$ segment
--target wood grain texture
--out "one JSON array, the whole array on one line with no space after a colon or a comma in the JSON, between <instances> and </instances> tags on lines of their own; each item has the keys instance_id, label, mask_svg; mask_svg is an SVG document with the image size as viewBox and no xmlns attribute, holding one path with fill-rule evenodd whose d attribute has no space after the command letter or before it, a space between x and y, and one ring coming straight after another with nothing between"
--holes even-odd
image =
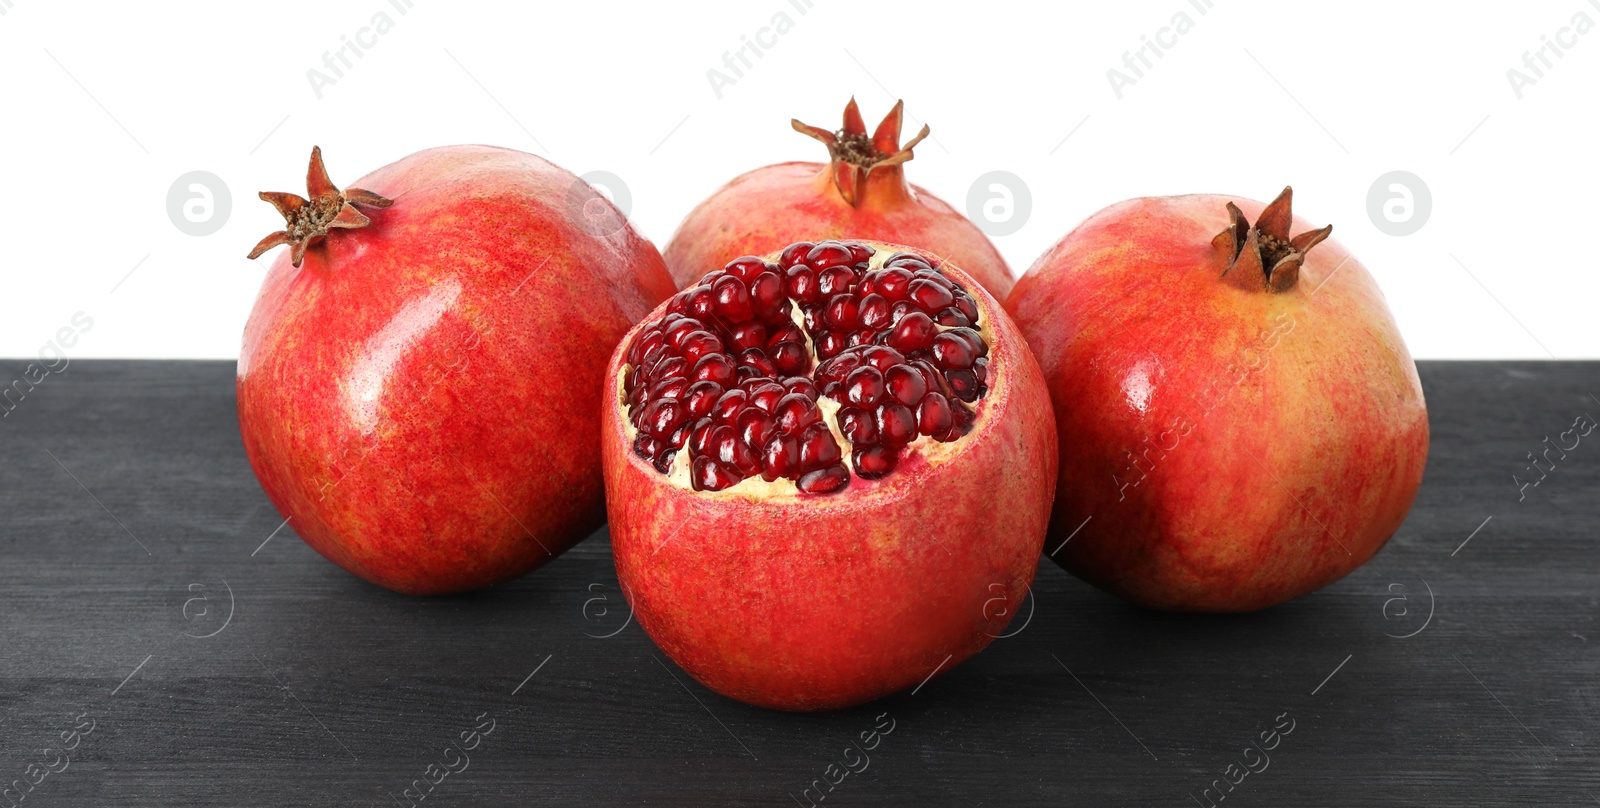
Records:
<instances>
[{"instance_id":1,"label":"wood grain texture","mask_svg":"<svg viewBox=\"0 0 1600 808\"><path fill-rule=\"evenodd\" d=\"M1595 805L1600 794L1600 625L1600 432L1584 438L1522 501L1513 479L1546 435L1554 439L1580 415L1600 416L1600 363L1422 363L1434 437L1425 483L1410 519L1375 560L1340 583L1283 607L1240 617L1175 616L1131 608L1042 563L1027 627L915 692L829 715L797 716L752 709L707 692L665 659L626 616L603 531L527 578L469 596L418 600L382 591L335 568L299 541L263 497L244 459L235 421L232 363L78 361L48 379L0 420L0 788L46 760L80 713L95 721L63 771L48 775L19 805L217 806L391 805L484 712L496 722L462 771L443 780L421 805L788 805L884 712L896 722L863 771L844 778L822 805L1192 805L1230 763L1260 765L1241 751L1283 712L1296 723L1261 770L1238 783L1223 805ZM0 377L18 378L24 365L0 361Z\"/></svg>"}]
</instances>

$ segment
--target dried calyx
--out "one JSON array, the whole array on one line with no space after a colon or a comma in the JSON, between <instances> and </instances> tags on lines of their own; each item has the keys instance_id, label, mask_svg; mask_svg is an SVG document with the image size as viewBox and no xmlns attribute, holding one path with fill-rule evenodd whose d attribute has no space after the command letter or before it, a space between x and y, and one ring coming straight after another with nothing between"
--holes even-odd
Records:
<instances>
[{"instance_id":1,"label":"dried calyx","mask_svg":"<svg viewBox=\"0 0 1600 808\"><path fill-rule=\"evenodd\" d=\"M355 205L380 209L389 207L394 201L366 190L354 188L341 192L328 178L319 147L313 147L307 175L308 199L289 192L260 192L259 197L273 205L286 218L285 230L273 233L259 242L247 257L253 260L272 248L287 244L292 247L291 262L294 267L300 267L307 248L321 241L332 229L351 229L365 227L371 223L371 219L356 209Z\"/></svg>"},{"instance_id":2,"label":"dried calyx","mask_svg":"<svg viewBox=\"0 0 1600 808\"><path fill-rule=\"evenodd\" d=\"M1237 206L1230 201L1227 206L1231 221L1229 227L1214 237L1212 243L1215 249L1229 256L1229 264L1221 277L1239 288L1255 291L1285 292L1294 287L1298 280L1300 268L1307 253L1331 234L1332 224L1291 238L1289 231L1292 224L1292 188L1286 187L1275 200L1266 206L1255 225L1251 225Z\"/></svg>"},{"instance_id":3,"label":"dried calyx","mask_svg":"<svg viewBox=\"0 0 1600 808\"><path fill-rule=\"evenodd\" d=\"M629 345L623 390L636 455L695 491L719 491L758 476L767 483L787 479L802 494L826 494L845 489L854 478L875 479L889 475L915 446L957 442L969 432L990 382L987 332L974 297L923 257L909 252L876 257L872 246L856 242L796 242L769 260L754 256L739 257L673 297L661 319L648 323Z\"/></svg>"},{"instance_id":4,"label":"dried calyx","mask_svg":"<svg viewBox=\"0 0 1600 808\"><path fill-rule=\"evenodd\" d=\"M856 102L852 97L845 110L842 128L836 132L805 124L796 119L790 121L794 129L818 140L828 147L831 159L830 170L834 184L846 201L854 207L861 200L868 176L875 170L897 166L912 159L914 147L930 134L929 126L924 125L916 136L902 146L899 142L903 117L903 101L898 101L870 137Z\"/></svg>"}]
</instances>

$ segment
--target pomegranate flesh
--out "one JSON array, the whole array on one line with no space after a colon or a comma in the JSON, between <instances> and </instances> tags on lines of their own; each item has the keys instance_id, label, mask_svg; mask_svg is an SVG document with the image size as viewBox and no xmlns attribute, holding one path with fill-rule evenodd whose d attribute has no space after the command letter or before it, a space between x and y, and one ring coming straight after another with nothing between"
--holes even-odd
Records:
<instances>
[{"instance_id":1,"label":"pomegranate flesh","mask_svg":"<svg viewBox=\"0 0 1600 808\"><path fill-rule=\"evenodd\" d=\"M257 477L288 525L322 555L364 579L412 595L459 592L508 580L553 558L599 526L604 515L599 439L601 372L611 348L633 323L674 290L659 255L602 197L572 175L535 156L493 147L460 146L426 150L378 170L342 193L328 178L318 149L312 152L307 198L285 193L262 193L286 217L286 228L262 241L250 257L287 244L269 270L246 328L237 371L238 410L245 449Z\"/></svg>"},{"instance_id":2,"label":"pomegranate flesh","mask_svg":"<svg viewBox=\"0 0 1600 808\"><path fill-rule=\"evenodd\" d=\"M912 159L914 147L930 133L926 125L909 143L900 144L904 102L898 102L870 136L853 97L845 109L842 127L835 132L792 120L793 129L821 141L829 150L829 163L789 162L765 167L740 175L694 209L682 223L663 253L679 287L695 284L707 271L739 256L794 242L852 238L916 245L957 265L997 298L1003 299L1014 284L1008 266L987 237L955 208L905 179L903 164Z\"/></svg>"},{"instance_id":3,"label":"pomegranate flesh","mask_svg":"<svg viewBox=\"0 0 1600 808\"><path fill-rule=\"evenodd\" d=\"M1055 406L1063 462L1047 552L1071 573L1138 604L1168 610L1238 612L1273 606L1334 582L1370 559L1402 524L1420 486L1429 444L1427 415L1416 369L1375 282L1358 260L1328 236L1332 226L1316 229L1292 215L1289 188L1270 204L1213 195L1134 199L1098 212L1044 254L1022 278L1007 303L1044 369Z\"/></svg>"},{"instance_id":4,"label":"pomegranate flesh","mask_svg":"<svg viewBox=\"0 0 1600 808\"><path fill-rule=\"evenodd\" d=\"M930 254L862 241L797 242L774 255L737 257L673 296L623 339L607 373L604 455L610 528L619 578L642 626L668 655L707 687L748 703L790 711L835 708L883 696L950 668L984 648L1023 603L1038 561L1054 485L1057 452L1048 398L1037 367L1004 311L969 275Z\"/></svg>"}]
</instances>

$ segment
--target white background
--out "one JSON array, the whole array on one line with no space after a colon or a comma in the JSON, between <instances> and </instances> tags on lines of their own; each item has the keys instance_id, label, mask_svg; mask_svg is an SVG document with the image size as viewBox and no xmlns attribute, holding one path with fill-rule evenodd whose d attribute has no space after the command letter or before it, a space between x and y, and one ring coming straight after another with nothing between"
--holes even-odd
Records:
<instances>
[{"instance_id":1,"label":"white background","mask_svg":"<svg viewBox=\"0 0 1600 808\"><path fill-rule=\"evenodd\" d=\"M95 320L71 357L233 357L266 263L243 258L253 244L282 223L256 190L301 191L309 146L320 143L338 185L429 145L480 142L533 151L575 172L609 171L626 183L634 223L662 247L688 209L735 175L767 163L824 157L821 145L789 130L790 117L832 127L852 93L873 124L898 97L906 99L910 132L925 121L934 131L909 168L912 180L963 209L975 178L1000 169L1025 179L1033 202L1025 225L995 241L1017 274L1081 219L1111 202L1142 195L1221 191L1264 199L1292 183L1298 214L1325 223L1375 274L1418 358L1600 357L1594 311L1600 280L1594 241L1600 29L1587 32L1519 100L1506 75L1534 51L1582 12L1600 24L1600 0L1484 4L1371 2L1299 4L1218 0L1203 16L1186 0L1121 3L873 3L818 0L802 15L786 0L703 3L489 4L419 0L402 16L385 0L254 3L88 3L0 0L0 356L31 356L80 310ZM1411 171L1429 186L1434 204L1428 222L1413 236L1386 236L1367 215L1368 187L1389 170ZM187 236L168 217L166 198L175 178L194 169L215 173L231 192L232 212L214 235ZM382 10L395 25L319 100L306 74ZM1106 74L1183 10L1194 26L1118 100ZM782 11L794 25L718 99L706 74Z\"/></svg>"}]
</instances>

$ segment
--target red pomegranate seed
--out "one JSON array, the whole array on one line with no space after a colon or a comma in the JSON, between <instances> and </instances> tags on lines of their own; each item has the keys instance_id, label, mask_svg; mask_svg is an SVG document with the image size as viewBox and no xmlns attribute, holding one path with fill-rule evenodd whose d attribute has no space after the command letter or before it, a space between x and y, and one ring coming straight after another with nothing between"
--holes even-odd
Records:
<instances>
[{"instance_id":1,"label":"red pomegranate seed","mask_svg":"<svg viewBox=\"0 0 1600 808\"><path fill-rule=\"evenodd\" d=\"M769 415L776 413L778 405L787 393L783 386L769 379L762 379L749 390L749 405Z\"/></svg>"},{"instance_id":2,"label":"red pomegranate seed","mask_svg":"<svg viewBox=\"0 0 1600 808\"><path fill-rule=\"evenodd\" d=\"M926 269L931 268L927 261L918 254L906 252L897 252L885 260L885 266L894 267L910 266L914 269Z\"/></svg>"},{"instance_id":3,"label":"red pomegranate seed","mask_svg":"<svg viewBox=\"0 0 1600 808\"><path fill-rule=\"evenodd\" d=\"M777 431L777 423L773 416L753 407L741 413L736 420L735 426L741 439L755 451L765 447L768 441Z\"/></svg>"},{"instance_id":4,"label":"red pomegranate seed","mask_svg":"<svg viewBox=\"0 0 1600 808\"><path fill-rule=\"evenodd\" d=\"M874 277L874 290L892 302L906 299L909 285L914 278L912 272L901 268L888 268L877 271Z\"/></svg>"},{"instance_id":5,"label":"red pomegranate seed","mask_svg":"<svg viewBox=\"0 0 1600 808\"><path fill-rule=\"evenodd\" d=\"M808 253L815 245L811 242L796 242L785 248L780 255L780 266L784 268L792 267L803 262Z\"/></svg>"},{"instance_id":6,"label":"red pomegranate seed","mask_svg":"<svg viewBox=\"0 0 1600 808\"><path fill-rule=\"evenodd\" d=\"M696 381L709 380L727 386L736 381L737 377L734 363L726 354L705 354L694 366L689 377Z\"/></svg>"},{"instance_id":7,"label":"red pomegranate seed","mask_svg":"<svg viewBox=\"0 0 1600 808\"><path fill-rule=\"evenodd\" d=\"M837 355L848 347L847 337L841 334L831 332L825 334L816 343L817 353L824 358L830 358Z\"/></svg>"},{"instance_id":8,"label":"red pomegranate seed","mask_svg":"<svg viewBox=\"0 0 1600 808\"><path fill-rule=\"evenodd\" d=\"M979 358L974 364L972 370L976 379L980 386L985 385L987 381L987 375L988 359Z\"/></svg>"},{"instance_id":9,"label":"red pomegranate seed","mask_svg":"<svg viewBox=\"0 0 1600 808\"><path fill-rule=\"evenodd\" d=\"M891 302L882 295L875 293L868 293L859 300L859 322L862 327L876 331L888 327L891 323Z\"/></svg>"},{"instance_id":10,"label":"red pomegranate seed","mask_svg":"<svg viewBox=\"0 0 1600 808\"><path fill-rule=\"evenodd\" d=\"M850 248L837 241L824 241L811 248L806 256L805 263L819 271L836 266L854 264L856 260Z\"/></svg>"},{"instance_id":11,"label":"red pomegranate seed","mask_svg":"<svg viewBox=\"0 0 1600 808\"><path fill-rule=\"evenodd\" d=\"M894 327L888 339L888 345L904 353L927 349L932 342L937 330L932 320L924 312L914 311L905 315Z\"/></svg>"},{"instance_id":12,"label":"red pomegranate seed","mask_svg":"<svg viewBox=\"0 0 1600 808\"><path fill-rule=\"evenodd\" d=\"M702 418L694 423L689 440L689 447L692 453L697 456L707 453L709 444L714 428L714 422L708 418Z\"/></svg>"},{"instance_id":13,"label":"red pomegranate seed","mask_svg":"<svg viewBox=\"0 0 1600 808\"><path fill-rule=\"evenodd\" d=\"M862 357L864 362L882 372L894 366L905 362L907 358L901 353L890 346L872 346L862 351Z\"/></svg>"},{"instance_id":14,"label":"red pomegranate seed","mask_svg":"<svg viewBox=\"0 0 1600 808\"><path fill-rule=\"evenodd\" d=\"M896 324L907 315L917 310L916 304L908 300L902 300L895 303L891 308L891 322Z\"/></svg>"},{"instance_id":15,"label":"red pomegranate seed","mask_svg":"<svg viewBox=\"0 0 1600 808\"><path fill-rule=\"evenodd\" d=\"M771 437L763 450L761 476L769 483L781 477L793 477L799 470L800 455L798 442L792 437L784 435L778 435Z\"/></svg>"},{"instance_id":16,"label":"red pomegranate seed","mask_svg":"<svg viewBox=\"0 0 1600 808\"><path fill-rule=\"evenodd\" d=\"M716 302L716 313L725 321L731 323L745 321L754 315L748 290L743 282L730 276L718 280L713 287L713 292Z\"/></svg>"},{"instance_id":17,"label":"red pomegranate seed","mask_svg":"<svg viewBox=\"0 0 1600 808\"><path fill-rule=\"evenodd\" d=\"M642 430L656 438L666 438L688 417L687 408L682 402L675 399L657 399L649 402L644 409Z\"/></svg>"},{"instance_id":18,"label":"red pomegranate seed","mask_svg":"<svg viewBox=\"0 0 1600 808\"><path fill-rule=\"evenodd\" d=\"M786 272L786 284L788 296L801 303L813 303L821 298L815 272L807 266L800 265L789 268Z\"/></svg>"},{"instance_id":19,"label":"red pomegranate seed","mask_svg":"<svg viewBox=\"0 0 1600 808\"><path fill-rule=\"evenodd\" d=\"M676 313L680 314L686 311L691 294L691 290L684 290L674 295L668 300L667 311L670 313Z\"/></svg>"},{"instance_id":20,"label":"red pomegranate seed","mask_svg":"<svg viewBox=\"0 0 1600 808\"><path fill-rule=\"evenodd\" d=\"M754 309L765 317L769 318L780 311L785 301L785 281L776 271L765 271L754 278L749 287Z\"/></svg>"},{"instance_id":21,"label":"red pomegranate seed","mask_svg":"<svg viewBox=\"0 0 1600 808\"><path fill-rule=\"evenodd\" d=\"M875 368L869 366L858 368L851 372L845 379L843 383L846 398L853 404L860 407L869 407L877 403L882 396L884 389L885 377Z\"/></svg>"},{"instance_id":22,"label":"red pomegranate seed","mask_svg":"<svg viewBox=\"0 0 1600 808\"><path fill-rule=\"evenodd\" d=\"M650 370L648 378L655 380L686 376L690 367L686 359L676 356L667 356L660 361Z\"/></svg>"},{"instance_id":23,"label":"red pomegranate seed","mask_svg":"<svg viewBox=\"0 0 1600 808\"><path fill-rule=\"evenodd\" d=\"M721 352L725 349L722 340L710 332L702 330L694 330L687 334L677 349L681 356L691 365L707 355Z\"/></svg>"},{"instance_id":24,"label":"red pomegranate seed","mask_svg":"<svg viewBox=\"0 0 1600 808\"><path fill-rule=\"evenodd\" d=\"M803 345L796 342L781 342L769 349L771 358L776 369L783 374L794 374L804 372L809 364L809 357Z\"/></svg>"},{"instance_id":25,"label":"red pomegranate seed","mask_svg":"<svg viewBox=\"0 0 1600 808\"><path fill-rule=\"evenodd\" d=\"M633 446L634 452L639 456L647 460L653 460L660 452L663 446L662 442L643 433L639 433L635 438Z\"/></svg>"},{"instance_id":26,"label":"red pomegranate seed","mask_svg":"<svg viewBox=\"0 0 1600 808\"><path fill-rule=\"evenodd\" d=\"M969 326L970 322L964 314L954 307L950 307L942 310L933 317L936 324L948 327L962 327Z\"/></svg>"},{"instance_id":27,"label":"red pomegranate seed","mask_svg":"<svg viewBox=\"0 0 1600 808\"><path fill-rule=\"evenodd\" d=\"M701 456L695 458L691 467L691 482L695 490L714 491L719 491L737 484L742 478L707 457Z\"/></svg>"},{"instance_id":28,"label":"red pomegranate seed","mask_svg":"<svg viewBox=\"0 0 1600 808\"><path fill-rule=\"evenodd\" d=\"M973 298L964 293L960 293L955 296L954 306L973 323L977 323L979 319L977 306Z\"/></svg>"},{"instance_id":29,"label":"red pomegranate seed","mask_svg":"<svg viewBox=\"0 0 1600 808\"><path fill-rule=\"evenodd\" d=\"M920 371L906 365L898 365L890 368L884 375L885 388L893 398L910 407L916 406L928 392L928 386Z\"/></svg>"},{"instance_id":30,"label":"red pomegranate seed","mask_svg":"<svg viewBox=\"0 0 1600 808\"><path fill-rule=\"evenodd\" d=\"M930 351L937 365L947 370L962 370L969 369L977 358L974 351L966 341L953 333L948 332L936 335L932 341Z\"/></svg>"},{"instance_id":31,"label":"red pomegranate seed","mask_svg":"<svg viewBox=\"0 0 1600 808\"><path fill-rule=\"evenodd\" d=\"M760 257L747 255L737 258L725 265L724 270L728 275L746 283L768 268L768 264Z\"/></svg>"},{"instance_id":32,"label":"red pomegranate seed","mask_svg":"<svg viewBox=\"0 0 1600 808\"><path fill-rule=\"evenodd\" d=\"M701 286L695 288L690 294L687 312L694 317L703 320L711 316L715 309L716 299L709 286Z\"/></svg>"},{"instance_id":33,"label":"red pomegranate seed","mask_svg":"<svg viewBox=\"0 0 1600 808\"><path fill-rule=\"evenodd\" d=\"M695 425L695 421L686 419L676 428L666 440L670 448L674 450L683 448L691 434Z\"/></svg>"},{"instance_id":34,"label":"red pomegranate seed","mask_svg":"<svg viewBox=\"0 0 1600 808\"><path fill-rule=\"evenodd\" d=\"M858 327L859 320L858 316L859 306L857 299L849 293L843 293L833 296L826 307L826 318L829 325L834 329L844 332L852 331Z\"/></svg>"},{"instance_id":35,"label":"red pomegranate seed","mask_svg":"<svg viewBox=\"0 0 1600 808\"><path fill-rule=\"evenodd\" d=\"M953 304L955 299L949 289L929 279L920 277L911 282L908 288L908 298L916 302L919 307L926 313L932 314Z\"/></svg>"},{"instance_id":36,"label":"red pomegranate seed","mask_svg":"<svg viewBox=\"0 0 1600 808\"><path fill-rule=\"evenodd\" d=\"M868 261L877 251L870 246L859 242L846 242L845 246L851 251L853 263L860 263Z\"/></svg>"},{"instance_id":37,"label":"red pomegranate seed","mask_svg":"<svg viewBox=\"0 0 1600 808\"><path fill-rule=\"evenodd\" d=\"M967 402L975 402L979 395L980 387L975 375L971 370L962 369L946 371L945 377L955 398Z\"/></svg>"},{"instance_id":38,"label":"red pomegranate seed","mask_svg":"<svg viewBox=\"0 0 1600 808\"><path fill-rule=\"evenodd\" d=\"M857 476L866 479L878 479L892 472L897 465L899 453L897 449L881 445L858 448L853 453L853 463Z\"/></svg>"},{"instance_id":39,"label":"red pomegranate seed","mask_svg":"<svg viewBox=\"0 0 1600 808\"><path fill-rule=\"evenodd\" d=\"M876 418L880 441L884 444L894 446L903 446L916 437L917 427L915 416L909 408L895 401L889 401L879 406L876 412Z\"/></svg>"},{"instance_id":40,"label":"red pomegranate seed","mask_svg":"<svg viewBox=\"0 0 1600 808\"><path fill-rule=\"evenodd\" d=\"M803 346L805 339L805 334L799 325L790 321L773 328L768 338L766 347L770 355L778 344L785 342L792 342Z\"/></svg>"},{"instance_id":41,"label":"red pomegranate seed","mask_svg":"<svg viewBox=\"0 0 1600 808\"><path fill-rule=\"evenodd\" d=\"M740 365L754 369L759 376L771 378L777 376L777 367L761 348L750 348L740 354Z\"/></svg>"},{"instance_id":42,"label":"red pomegranate seed","mask_svg":"<svg viewBox=\"0 0 1600 808\"><path fill-rule=\"evenodd\" d=\"M952 427L943 437L935 436L938 441L945 442L954 441L967 434L973 424L974 418L973 412L958 402L951 402Z\"/></svg>"},{"instance_id":43,"label":"red pomegranate seed","mask_svg":"<svg viewBox=\"0 0 1600 808\"><path fill-rule=\"evenodd\" d=\"M735 389L726 391L717 401L712 410L712 417L719 424L731 424L740 412L745 409L748 404L748 393L743 390Z\"/></svg>"},{"instance_id":44,"label":"red pomegranate seed","mask_svg":"<svg viewBox=\"0 0 1600 808\"><path fill-rule=\"evenodd\" d=\"M848 266L835 266L819 271L818 277L818 289L821 296L826 299L838 294L849 292L856 279L855 273Z\"/></svg>"},{"instance_id":45,"label":"red pomegranate seed","mask_svg":"<svg viewBox=\"0 0 1600 808\"><path fill-rule=\"evenodd\" d=\"M841 458L841 452L835 439L825 424L817 423L805 429L799 438L801 466L807 469L816 469L837 463Z\"/></svg>"},{"instance_id":46,"label":"red pomegranate seed","mask_svg":"<svg viewBox=\"0 0 1600 808\"><path fill-rule=\"evenodd\" d=\"M812 471L802 476L797 483L797 487L803 492L810 494L824 494L833 493L848 487L850 480L850 472L841 465L835 465L827 468Z\"/></svg>"},{"instance_id":47,"label":"red pomegranate seed","mask_svg":"<svg viewBox=\"0 0 1600 808\"><path fill-rule=\"evenodd\" d=\"M854 407L842 407L838 414L840 429L843 435L854 445L867 445L876 443L878 439L878 431L874 416L869 411Z\"/></svg>"},{"instance_id":48,"label":"red pomegranate seed","mask_svg":"<svg viewBox=\"0 0 1600 808\"><path fill-rule=\"evenodd\" d=\"M666 379L651 385L645 398L652 400L659 399L683 399L690 385L689 380L681 377Z\"/></svg>"},{"instance_id":49,"label":"red pomegranate seed","mask_svg":"<svg viewBox=\"0 0 1600 808\"><path fill-rule=\"evenodd\" d=\"M752 320L735 326L731 332L733 350L741 352L753 348L763 348L766 344L766 326L760 322Z\"/></svg>"},{"instance_id":50,"label":"red pomegranate seed","mask_svg":"<svg viewBox=\"0 0 1600 808\"><path fill-rule=\"evenodd\" d=\"M918 431L921 435L937 436L948 432L953 422L950 404L943 394L935 392L925 395L917 407L916 415Z\"/></svg>"},{"instance_id":51,"label":"red pomegranate seed","mask_svg":"<svg viewBox=\"0 0 1600 808\"><path fill-rule=\"evenodd\" d=\"M812 399L800 393L788 393L778 402L774 413L778 427L786 435L799 435L808 427L820 420L820 416Z\"/></svg>"},{"instance_id":52,"label":"red pomegranate seed","mask_svg":"<svg viewBox=\"0 0 1600 808\"><path fill-rule=\"evenodd\" d=\"M811 380L802 376L793 376L782 379L781 383L787 392L805 395L814 402L819 395L819 391Z\"/></svg>"}]
</instances>

